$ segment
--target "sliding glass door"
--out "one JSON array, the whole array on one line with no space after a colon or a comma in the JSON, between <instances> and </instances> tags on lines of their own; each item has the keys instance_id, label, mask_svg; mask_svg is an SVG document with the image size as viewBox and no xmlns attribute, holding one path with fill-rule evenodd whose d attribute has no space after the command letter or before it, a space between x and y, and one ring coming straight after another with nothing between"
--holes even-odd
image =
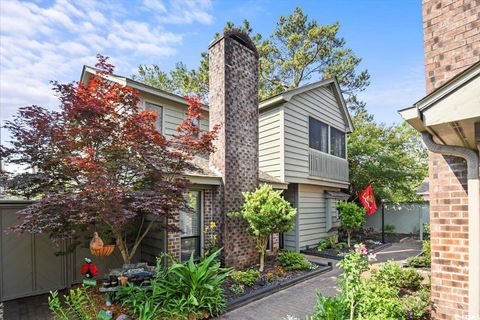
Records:
<instances>
[{"instance_id":1,"label":"sliding glass door","mask_svg":"<svg viewBox=\"0 0 480 320\"><path fill-rule=\"evenodd\" d=\"M195 260L201 255L201 230L202 226L201 203L201 191L190 191L186 196L189 204L192 210L185 212L180 212L181 245L181 260L183 261L188 260L192 252Z\"/></svg>"}]
</instances>

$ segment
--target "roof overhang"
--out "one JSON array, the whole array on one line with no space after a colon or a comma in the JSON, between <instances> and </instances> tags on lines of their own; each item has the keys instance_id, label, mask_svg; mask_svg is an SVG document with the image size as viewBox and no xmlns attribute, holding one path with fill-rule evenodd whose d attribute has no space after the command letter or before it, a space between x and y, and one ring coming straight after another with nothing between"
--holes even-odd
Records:
<instances>
[{"instance_id":1,"label":"roof overhang","mask_svg":"<svg viewBox=\"0 0 480 320\"><path fill-rule=\"evenodd\" d=\"M472 149L477 149L477 142L475 136L475 125L479 129L480 115L480 62L479 62L458 75L434 91L417 102L412 106L398 111L400 115L413 127L420 132L429 132L435 139L438 143L461 146Z\"/></svg>"}]
</instances>

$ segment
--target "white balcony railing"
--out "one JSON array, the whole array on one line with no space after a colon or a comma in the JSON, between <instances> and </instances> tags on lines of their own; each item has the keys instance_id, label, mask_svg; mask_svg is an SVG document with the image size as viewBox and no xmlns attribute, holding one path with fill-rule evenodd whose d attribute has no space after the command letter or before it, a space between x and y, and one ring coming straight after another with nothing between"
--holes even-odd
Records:
<instances>
[{"instance_id":1,"label":"white balcony railing","mask_svg":"<svg viewBox=\"0 0 480 320\"><path fill-rule=\"evenodd\" d=\"M325 178L330 179L348 182L349 178L349 174L348 161L344 159L322 152L318 151L314 149L309 149L309 175L315 177Z\"/></svg>"}]
</instances>

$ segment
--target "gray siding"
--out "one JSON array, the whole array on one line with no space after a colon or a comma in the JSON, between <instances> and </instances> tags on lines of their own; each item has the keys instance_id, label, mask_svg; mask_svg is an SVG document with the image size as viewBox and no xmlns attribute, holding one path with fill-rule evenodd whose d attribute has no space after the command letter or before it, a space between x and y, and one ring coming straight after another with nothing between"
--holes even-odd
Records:
<instances>
[{"instance_id":1,"label":"gray siding","mask_svg":"<svg viewBox=\"0 0 480 320\"><path fill-rule=\"evenodd\" d=\"M171 101L164 100L155 96L146 94L141 95L142 100L141 107L144 108L144 100L154 104L158 105L162 107L162 133L167 139L171 139L172 135L176 133L176 128L181 124L184 119L186 115L186 106L169 102ZM208 130L209 125L208 122L208 113L204 112L204 119L201 120L200 125L201 130L205 131Z\"/></svg>"},{"instance_id":2,"label":"gray siding","mask_svg":"<svg viewBox=\"0 0 480 320\"><path fill-rule=\"evenodd\" d=\"M342 113L339 105L333 93L329 87L320 87L294 96L289 102L284 104L284 110L285 118L284 122L285 130L285 180L289 182L304 183L312 183L308 180L310 176L309 165L309 115L329 125L345 132L348 126L347 122ZM332 179L332 174L328 179L343 181L344 174L336 179ZM344 162L345 160L338 158L339 161Z\"/></svg>"},{"instance_id":3,"label":"gray siding","mask_svg":"<svg viewBox=\"0 0 480 320\"><path fill-rule=\"evenodd\" d=\"M273 108L260 113L259 118L259 169L269 174L272 176L283 180L283 168L282 149L283 151L282 135L283 107L276 107L278 108Z\"/></svg>"},{"instance_id":4,"label":"gray siding","mask_svg":"<svg viewBox=\"0 0 480 320\"><path fill-rule=\"evenodd\" d=\"M298 184L289 184L287 190L285 190L283 194L285 199L290 202L293 207L297 209L297 214L294 227L289 231L284 234L284 250L297 251L299 250L298 243L298 223L299 219L298 210Z\"/></svg>"},{"instance_id":5,"label":"gray siding","mask_svg":"<svg viewBox=\"0 0 480 320\"><path fill-rule=\"evenodd\" d=\"M303 184L298 184L298 204L299 226L299 246L301 250L306 248L306 246L316 246L318 242L328 236L329 236L326 229L326 205L325 188L319 186ZM332 199L332 209L334 209L336 205L336 201Z\"/></svg>"}]
</instances>

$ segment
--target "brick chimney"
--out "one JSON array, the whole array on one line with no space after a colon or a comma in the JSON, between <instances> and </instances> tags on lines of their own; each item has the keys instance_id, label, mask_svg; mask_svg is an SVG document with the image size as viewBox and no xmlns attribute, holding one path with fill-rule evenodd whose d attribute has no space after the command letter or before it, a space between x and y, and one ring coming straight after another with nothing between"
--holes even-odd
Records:
<instances>
[{"instance_id":1,"label":"brick chimney","mask_svg":"<svg viewBox=\"0 0 480 320\"><path fill-rule=\"evenodd\" d=\"M468 212L467 167L464 159L433 153L429 154L430 215L432 250L432 299L436 307L434 315L435 319L466 319L468 314L468 251ZM455 0L451 1L431 0L423 0L423 22L427 94L439 87L453 77L480 60L480 0Z\"/></svg>"},{"instance_id":2,"label":"brick chimney","mask_svg":"<svg viewBox=\"0 0 480 320\"><path fill-rule=\"evenodd\" d=\"M223 210L216 215L222 217L221 243L224 247L225 262L226 266L243 267L256 262L255 244L246 231L248 226L245 221L239 218L227 218L226 213L233 211L237 211L243 202L242 192L255 190L258 184L259 159L258 152L258 56L255 46L247 34L236 30L232 30L215 39L209 47L209 121L211 126L220 122L222 126L215 143L216 151L209 158L210 166L217 169L222 174L223 186L216 191L215 197Z\"/></svg>"}]
</instances>

